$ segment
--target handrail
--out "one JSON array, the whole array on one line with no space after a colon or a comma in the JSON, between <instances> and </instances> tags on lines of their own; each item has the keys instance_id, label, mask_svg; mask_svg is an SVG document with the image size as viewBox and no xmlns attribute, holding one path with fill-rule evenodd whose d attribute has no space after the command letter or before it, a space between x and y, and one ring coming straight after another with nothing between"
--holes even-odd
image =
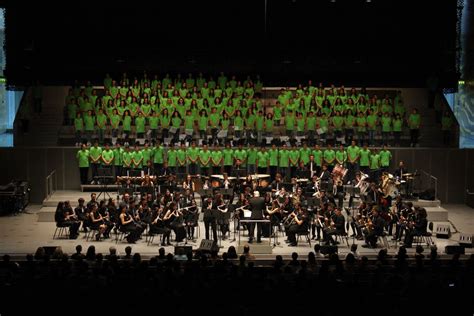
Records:
<instances>
[{"instance_id":1,"label":"handrail","mask_svg":"<svg viewBox=\"0 0 474 316\"><path fill-rule=\"evenodd\" d=\"M52 197L50 196L56 191L57 185L57 174L55 169L45 178L46 198Z\"/></svg>"},{"instance_id":2,"label":"handrail","mask_svg":"<svg viewBox=\"0 0 474 316\"><path fill-rule=\"evenodd\" d=\"M438 185L438 178L427 172L423 170L421 170L423 173L429 177L430 177L430 180L433 179L435 184L435 191L434 196L436 201L438 199L437 195ZM431 181L430 182L431 184Z\"/></svg>"}]
</instances>

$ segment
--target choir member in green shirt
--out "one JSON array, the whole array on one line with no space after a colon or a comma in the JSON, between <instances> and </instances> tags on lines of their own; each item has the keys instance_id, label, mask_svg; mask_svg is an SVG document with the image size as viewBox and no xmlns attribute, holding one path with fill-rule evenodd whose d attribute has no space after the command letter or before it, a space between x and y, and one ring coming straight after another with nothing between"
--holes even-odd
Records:
<instances>
[{"instance_id":1,"label":"choir member in green shirt","mask_svg":"<svg viewBox=\"0 0 474 316\"><path fill-rule=\"evenodd\" d=\"M325 163L328 167L328 171L331 172L332 172L333 166L334 168L335 160L336 156L331 144L329 144L328 143L326 151L325 149L323 153L324 165Z\"/></svg>"},{"instance_id":2,"label":"choir member in green shirt","mask_svg":"<svg viewBox=\"0 0 474 316\"><path fill-rule=\"evenodd\" d=\"M367 144L364 144L364 145L363 149L360 150L359 155L360 156L359 163L360 169L363 173L368 174L369 172L369 168L371 152Z\"/></svg>"},{"instance_id":3,"label":"choir member in green shirt","mask_svg":"<svg viewBox=\"0 0 474 316\"><path fill-rule=\"evenodd\" d=\"M274 181L278 170L279 160L279 151L275 143L273 143L271 148L268 152L268 156L269 162L268 162L271 179L271 181Z\"/></svg>"},{"instance_id":4,"label":"choir member in green shirt","mask_svg":"<svg viewBox=\"0 0 474 316\"><path fill-rule=\"evenodd\" d=\"M78 161L80 174L80 178L81 184L85 185L86 184L88 183L88 179L89 161L90 160L89 155L89 151L87 148L86 144L81 144L81 149L77 152L76 157Z\"/></svg>"},{"instance_id":5,"label":"choir member in green shirt","mask_svg":"<svg viewBox=\"0 0 474 316\"><path fill-rule=\"evenodd\" d=\"M77 113L76 117L74 120L74 124L76 139L76 146L80 146L78 145L81 144L83 140L84 126L84 122L81 114L79 113Z\"/></svg>"},{"instance_id":6,"label":"choir member in green shirt","mask_svg":"<svg viewBox=\"0 0 474 316\"><path fill-rule=\"evenodd\" d=\"M416 108L414 108L408 118L408 126L410 130L410 134L411 142L410 146L414 147L418 145L419 132L421 124L421 117Z\"/></svg>"},{"instance_id":7,"label":"choir member in green shirt","mask_svg":"<svg viewBox=\"0 0 474 316\"><path fill-rule=\"evenodd\" d=\"M267 174L267 170L269 163L269 154L266 150L264 146L263 145L257 153L257 164L256 162L258 173L261 174Z\"/></svg>"},{"instance_id":8,"label":"choir member in green shirt","mask_svg":"<svg viewBox=\"0 0 474 316\"><path fill-rule=\"evenodd\" d=\"M249 147L249 148L247 151L247 160L248 170L249 174L253 174L256 173L256 169L257 151L258 153L257 149L256 149L253 141L251 141Z\"/></svg>"},{"instance_id":9,"label":"choir member in green shirt","mask_svg":"<svg viewBox=\"0 0 474 316\"><path fill-rule=\"evenodd\" d=\"M181 145L179 149L177 151L177 161L178 169L177 171L178 179L184 180L186 173L187 159L187 155L185 143L184 141L181 141Z\"/></svg>"},{"instance_id":10,"label":"choir member in green shirt","mask_svg":"<svg viewBox=\"0 0 474 316\"><path fill-rule=\"evenodd\" d=\"M113 162L115 173L115 177L122 176L122 162L123 150L119 141L118 140L115 144L115 148L113 150L114 157Z\"/></svg>"},{"instance_id":11,"label":"choir member in green shirt","mask_svg":"<svg viewBox=\"0 0 474 316\"><path fill-rule=\"evenodd\" d=\"M132 159L132 164L134 169L137 170L141 170L143 165L143 154L139 147L139 143L138 142L135 144L135 148L133 152Z\"/></svg>"},{"instance_id":12,"label":"choir member in green shirt","mask_svg":"<svg viewBox=\"0 0 474 316\"><path fill-rule=\"evenodd\" d=\"M347 155L347 159L346 166L348 170L348 174L347 177L349 181L353 180L355 177L355 172L358 171L358 163L360 156L359 157L360 148L356 145L356 141L352 139L351 145L346 149Z\"/></svg>"},{"instance_id":13,"label":"choir member in green shirt","mask_svg":"<svg viewBox=\"0 0 474 316\"><path fill-rule=\"evenodd\" d=\"M296 142L295 141L292 145L292 147L289 153L290 175L291 178L295 178L298 167L299 166L300 152L296 146Z\"/></svg>"},{"instance_id":14,"label":"choir member in green shirt","mask_svg":"<svg viewBox=\"0 0 474 316\"><path fill-rule=\"evenodd\" d=\"M290 173L288 171L289 165L289 151L286 146L286 143L283 143L278 153L279 161L279 171L283 178Z\"/></svg>"},{"instance_id":15,"label":"choir member in green shirt","mask_svg":"<svg viewBox=\"0 0 474 316\"><path fill-rule=\"evenodd\" d=\"M395 143L395 146L400 146L400 140L402 132L403 122L403 121L400 114L396 113L395 117L392 122L394 139Z\"/></svg>"},{"instance_id":16,"label":"choir member in green shirt","mask_svg":"<svg viewBox=\"0 0 474 316\"><path fill-rule=\"evenodd\" d=\"M171 143L168 149L166 154L167 156L167 160L168 172L175 175L176 174L177 160L177 151L174 147L174 143Z\"/></svg>"},{"instance_id":17,"label":"choir member in green shirt","mask_svg":"<svg viewBox=\"0 0 474 316\"><path fill-rule=\"evenodd\" d=\"M186 150L186 155L188 164L189 174L192 175L197 175L198 171L199 159L199 155L200 149L196 147L196 142L192 140L191 147Z\"/></svg>"},{"instance_id":18,"label":"choir member in green shirt","mask_svg":"<svg viewBox=\"0 0 474 316\"><path fill-rule=\"evenodd\" d=\"M384 171L388 171L390 166L390 163L392 156L391 152L388 150L387 145L384 145L382 150L379 152L380 166L383 172Z\"/></svg>"},{"instance_id":19,"label":"choir member in green shirt","mask_svg":"<svg viewBox=\"0 0 474 316\"><path fill-rule=\"evenodd\" d=\"M201 175L205 176L209 176L209 170L211 163L211 153L208 148L208 144L204 144L202 149L199 153L199 158L201 169Z\"/></svg>"},{"instance_id":20,"label":"choir member in green shirt","mask_svg":"<svg viewBox=\"0 0 474 316\"><path fill-rule=\"evenodd\" d=\"M218 174L218 175L222 174L222 170L223 154L219 147L217 146L215 146L213 150L211 152L211 160L212 170L212 174Z\"/></svg>"},{"instance_id":21,"label":"choir member in green shirt","mask_svg":"<svg viewBox=\"0 0 474 316\"><path fill-rule=\"evenodd\" d=\"M107 167L108 169L109 167L110 171L113 164L114 157L114 153L112 149L110 149L110 147L108 143L107 144L106 142L105 147L101 154L101 158L103 165L103 167Z\"/></svg>"},{"instance_id":22,"label":"choir member in green shirt","mask_svg":"<svg viewBox=\"0 0 474 316\"><path fill-rule=\"evenodd\" d=\"M161 143L160 139L156 139L153 149L153 161L155 174L159 176L162 175L164 160L164 148Z\"/></svg>"},{"instance_id":23,"label":"choir member in green shirt","mask_svg":"<svg viewBox=\"0 0 474 316\"><path fill-rule=\"evenodd\" d=\"M100 166L102 149L99 145L98 140L94 140L94 146L92 146L89 150L89 155L91 163L93 181L93 183L98 175L98 167Z\"/></svg>"},{"instance_id":24,"label":"choir member in green shirt","mask_svg":"<svg viewBox=\"0 0 474 316\"><path fill-rule=\"evenodd\" d=\"M229 175L231 174L233 162L233 151L231 148L230 143L226 143L225 148L223 151L223 158L224 172L228 174Z\"/></svg>"}]
</instances>

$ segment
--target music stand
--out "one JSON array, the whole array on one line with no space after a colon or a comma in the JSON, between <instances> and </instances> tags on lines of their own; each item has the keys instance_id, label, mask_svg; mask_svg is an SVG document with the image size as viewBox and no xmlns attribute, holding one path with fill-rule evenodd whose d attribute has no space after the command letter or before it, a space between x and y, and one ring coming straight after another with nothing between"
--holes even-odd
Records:
<instances>
[{"instance_id":1,"label":"music stand","mask_svg":"<svg viewBox=\"0 0 474 316\"><path fill-rule=\"evenodd\" d=\"M95 180L97 180L100 184L100 190L98 195L97 198L98 200L102 195L104 200L106 199L105 195L106 195L110 198L111 198L110 194L108 192L108 182L113 179L112 172L112 168L110 167L99 167L97 170L97 175Z\"/></svg>"}]
</instances>

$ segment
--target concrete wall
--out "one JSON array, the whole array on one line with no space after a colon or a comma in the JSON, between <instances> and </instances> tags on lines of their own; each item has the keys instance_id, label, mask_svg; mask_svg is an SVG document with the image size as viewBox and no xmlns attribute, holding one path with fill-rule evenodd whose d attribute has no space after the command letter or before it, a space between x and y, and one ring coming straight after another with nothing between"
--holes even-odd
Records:
<instances>
[{"instance_id":1,"label":"concrete wall","mask_svg":"<svg viewBox=\"0 0 474 316\"><path fill-rule=\"evenodd\" d=\"M75 156L77 149L69 147L53 147L49 148L29 147L22 148L0 148L0 165L3 169L0 173L0 184L8 183L13 179L27 180L31 187L31 202L42 202L46 194L45 178L56 169L58 190L80 190L79 173ZM407 148L405 149L392 149L393 157L392 164L394 169L400 160L404 160L410 172L424 170L438 178L438 197L444 203L466 203L466 189L474 192L474 149L429 149L419 148L413 149Z\"/></svg>"}]
</instances>

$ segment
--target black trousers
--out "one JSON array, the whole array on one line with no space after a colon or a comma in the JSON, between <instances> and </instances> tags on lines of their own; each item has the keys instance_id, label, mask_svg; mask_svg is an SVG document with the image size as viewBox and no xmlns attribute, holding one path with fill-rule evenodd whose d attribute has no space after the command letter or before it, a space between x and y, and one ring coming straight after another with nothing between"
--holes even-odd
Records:
<instances>
[{"instance_id":1,"label":"black trousers","mask_svg":"<svg viewBox=\"0 0 474 316\"><path fill-rule=\"evenodd\" d=\"M79 168L80 174L80 178L81 184L87 184L88 180L88 175L89 167L81 167Z\"/></svg>"},{"instance_id":2,"label":"black trousers","mask_svg":"<svg viewBox=\"0 0 474 316\"><path fill-rule=\"evenodd\" d=\"M204 218L205 232L205 238L209 240L210 234L209 229L212 228L213 240L217 241L217 226L215 218Z\"/></svg>"},{"instance_id":3,"label":"black trousers","mask_svg":"<svg viewBox=\"0 0 474 316\"><path fill-rule=\"evenodd\" d=\"M254 238L255 227L257 227L257 241L259 241L261 240L262 230L262 223L258 222L260 223L249 223L249 229L248 227L249 235L249 241L252 241Z\"/></svg>"}]
</instances>

